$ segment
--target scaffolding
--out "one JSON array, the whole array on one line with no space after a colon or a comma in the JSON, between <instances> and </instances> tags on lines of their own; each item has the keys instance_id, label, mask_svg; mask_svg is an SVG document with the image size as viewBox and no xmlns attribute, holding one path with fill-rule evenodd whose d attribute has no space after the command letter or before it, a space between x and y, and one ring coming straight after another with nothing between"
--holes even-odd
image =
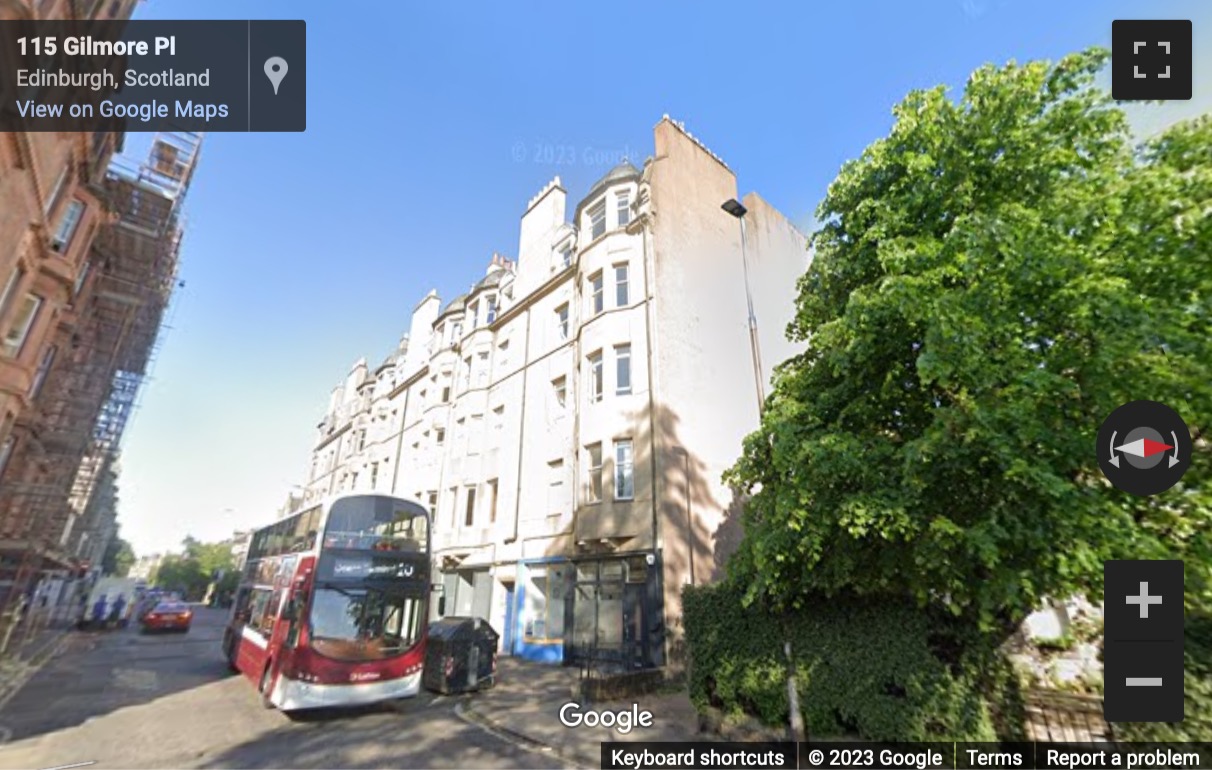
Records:
<instances>
[{"instance_id":1,"label":"scaffolding","mask_svg":"<svg viewBox=\"0 0 1212 770\"><path fill-rule=\"evenodd\" d=\"M61 330L62 345L37 397L29 421L28 471L0 488L0 543L25 551L15 585L20 590L45 559L66 566L74 563L73 528L84 524L93 496L116 456L156 348L164 316L178 281L178 260L182 235L181 208L194 173L204 134L168 132L155 135L147 161L137 164L116 156L100 185L94 191L111 213L112 221L99 230L92 244L85 283L81 284L72 322Z\"/></svg>"}]
</instances>

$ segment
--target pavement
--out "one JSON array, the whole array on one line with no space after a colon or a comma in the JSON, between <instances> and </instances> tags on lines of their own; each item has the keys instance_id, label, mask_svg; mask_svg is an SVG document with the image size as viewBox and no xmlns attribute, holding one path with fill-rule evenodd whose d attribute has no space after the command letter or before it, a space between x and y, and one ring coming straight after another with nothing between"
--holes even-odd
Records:
<instances>
[{"instance_id":1,"label":"pavement","mask_svg":"<svg viewBox=\"0 0 1212 770\"><path fill-rule=\"evenodd\" d=\"M720 741L718 736L699 732L699 716L684 690L644 695L633 699L595 703L572 707L567 704L579 704L579 672L577 668L541 664L510 657L498 659L497 683L490 689L479 692L458 706L459 714L515 739L550 751L563 760L581 767L596 768L601 766L601 746L603 742L670 741ZM585 725L567 726L561 720L561 709L566 709L565 716L571 718L589 711L604 712L651 712L651 727L634 727L624 734L618 728Z\"/></svg>"}]
</instances>

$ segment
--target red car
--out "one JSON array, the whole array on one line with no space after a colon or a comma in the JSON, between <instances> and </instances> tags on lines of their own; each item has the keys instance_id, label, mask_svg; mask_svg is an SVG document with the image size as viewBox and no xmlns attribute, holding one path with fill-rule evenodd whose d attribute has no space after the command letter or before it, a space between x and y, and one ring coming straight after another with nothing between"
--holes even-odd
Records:
<instances>
[{"instance_id":1,"label":"red car","mask_svg":"<svg viewBox=\"0 0 1212 770\"><path fill-rule=\"evenodd\" d=\"M189 631L193 615L192 611L188 605L177 602L163 602L156 605L151 611L146 613L141 619L142 631L146 633L153 631L178 631L184 633Z\"/></svg>"}]
</instances>

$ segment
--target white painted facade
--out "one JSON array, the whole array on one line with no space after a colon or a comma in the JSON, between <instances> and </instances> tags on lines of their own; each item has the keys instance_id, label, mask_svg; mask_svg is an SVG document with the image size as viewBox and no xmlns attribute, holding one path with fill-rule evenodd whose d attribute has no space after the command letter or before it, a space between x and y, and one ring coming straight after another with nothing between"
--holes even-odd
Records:
<instances>
[{"instance_id":1,"label":"white painted facade","mask_svg":"<svg viewBox=\"0 0 1212 770\"><path fill-rule=\"evenodd\" d=\"M502 633L503 651L555 662L594 651L629 668L664 665L680 632L680 589L685 583L712 581L739 536L739 504L719 479L740 453L742 438L758 426L739 222L720 207L737 193L735 174L697 140L666 116L655 128L656 153L640 171L624 163L607 174L572 210L558 176L532 199L521 219L517 263L496 256L472 291L443 304L433 291L419 302L398 350L374 370L361 359L332 394L315 446L301 507L340 490L373 490L417 498L434 512L435 580L444 583L445 615L481 615ZM797 351L783 336L793 310L796 281L808 266L805 240L782 215L752 193L746 199L748 277L758 320L766 392L773 366Z\"/></svg>"}]
</instances>

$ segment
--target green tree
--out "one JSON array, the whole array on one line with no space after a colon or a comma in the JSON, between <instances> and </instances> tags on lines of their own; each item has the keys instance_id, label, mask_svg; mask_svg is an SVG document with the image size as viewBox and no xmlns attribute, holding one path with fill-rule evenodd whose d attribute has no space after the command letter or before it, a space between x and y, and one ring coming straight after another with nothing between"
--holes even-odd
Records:
<instances>
[{"instance_id":1,"label":"green tree","mask_svg":"<svg viewBox=\"0 0 1212 770\"><path fill-rule=\"evenodd\" d=\"M230 542L204 543L188 535L182 542L182 553L167 555L161 563L152 582L159 587L182 592L187 599L196 600L204 597L209 585L217 579L221 571L224 578L235 572Z\"/></svg>"},{"instance_id":2,"label":"green tree","mask_svg":"<svg viewBox=\"0 0 1212 770\"><path fill-rule=\"evenodd\" d=\"M950 101L941 87L912 93L895 108L892 132L842 168L819 209L813 264L800 281L791 338L807 343L805 352L782 364L761 425L725 478L749 494L745 540L731 567L753 600L791 608L813 593L901 594L944 608L986 629L1010 630L1046 595L1100 594L1104 559L1187 558L1188 602L1206 604L1209 596L1210 453L1199 447L1181 487L1157 498L1139 499L1109 487L1098 470L1094 446L1098 426L1115 407L1142 397L1167 402L1184 415L1197 438L1212 403L1212 121L1205 115L1136 148L1123 113L1093 82L1109 55L1096 50L1045 63L982 68L973 73L959 101Z\"/></svg>"},{"instance_id":3,"label":"green tree","mask_svg":"<svg viewBox=\"0 0 1212 770\"><path fill-rule=\"evenodd\" d=\"M110 541L103 556L101 568L104 574L125 577L136 560L136 556L130 543L115 534Z\"/></svg>"}]
</instances>

